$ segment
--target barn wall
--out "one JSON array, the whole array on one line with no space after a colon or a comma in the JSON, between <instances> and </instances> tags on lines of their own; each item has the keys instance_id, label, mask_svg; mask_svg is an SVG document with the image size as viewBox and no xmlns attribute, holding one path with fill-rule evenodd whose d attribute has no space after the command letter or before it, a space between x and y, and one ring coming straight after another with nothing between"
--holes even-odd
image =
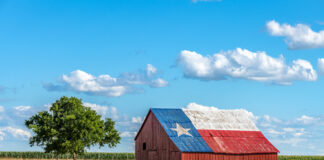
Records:
<instances>
[{"instance_id":1,"label":"barn wall","mask_svg":"<svg viewBox=\"0 0 324 160\"><path fill-rule=\"evenodd\" d=\"M276 153L270 154L256 154L238 155L224 154L206 153L182 153L181 158L182 156L181 160L277 160L277 155Z\"/></svg>"},{"instance_id":2,"label":"barn wall","mask_svg":"<svg viewBox=\"0 0 324 160\"><path fill-rule=\"evenodd\" d=\"M180 160L181 158L181 153L168 136L167 134L152 112L150 112L147 117L145 122L144 123L142 128L136 138L135 146L136 160ZM143 143L146 143L146 150L143 150Z\"/></svg>"}]
</instances>

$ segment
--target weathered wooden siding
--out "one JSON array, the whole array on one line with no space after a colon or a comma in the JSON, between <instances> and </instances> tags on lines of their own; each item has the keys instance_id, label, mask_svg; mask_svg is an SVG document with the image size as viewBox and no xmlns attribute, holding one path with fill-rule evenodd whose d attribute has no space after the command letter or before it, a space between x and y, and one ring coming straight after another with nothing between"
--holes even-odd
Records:
<instances>
[{"instance_id":1,"label":"weathered wooden siding","mask_svg":"<svg viewBox=\"0 0 324 160\"><path fill-rule=\"evenodd\" d=\"M224 154L206 153L182 153L181 156L182 157L181 160L277 160L277 155L276 153L270 154L246 154L238 155Z\"/></svg>"},{"instance_id":2,"label":"weathered wooden siding","mask_svg":"<svg viewBox=\"0 0 324 160\"><path fill-rule=\"evenodd\" d=\"M150 111L141 129L136 138L135 147L136 156L136 160L180 160L181 158L181 154L179 150L174 144L168 136L161 125L156 118L152 112ZM143 150L143 143L146 143L146 150Z\"/></svg>"}]
</instances>

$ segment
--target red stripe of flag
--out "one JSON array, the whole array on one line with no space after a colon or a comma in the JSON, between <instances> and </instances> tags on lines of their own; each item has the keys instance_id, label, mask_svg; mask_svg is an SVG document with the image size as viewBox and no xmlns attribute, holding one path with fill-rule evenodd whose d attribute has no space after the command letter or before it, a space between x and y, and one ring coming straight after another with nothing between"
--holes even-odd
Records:
<instances>
[{"instance_id":1,"label":"red stripe of flag","mask_svg":"<svg viewBox=\"0 0 324 160\"><path fill-rule=\"evenodd\" d=\"M240 154L245 153L277 153L279 152L266 138L261 132L262 131L243 131L223 130L197 130L212 150L216 153Z\"/></svg>"}]
</instances>

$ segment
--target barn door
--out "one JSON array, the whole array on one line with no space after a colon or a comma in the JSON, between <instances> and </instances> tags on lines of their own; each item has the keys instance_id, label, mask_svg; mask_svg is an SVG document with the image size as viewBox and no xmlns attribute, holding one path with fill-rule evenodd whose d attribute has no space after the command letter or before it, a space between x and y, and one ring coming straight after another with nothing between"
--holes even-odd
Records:
<instances>
[{"instance_id":1,"label":"barn door","mask_svg":"<svg viewBox=\"0 0 324 160\"><path fill-rule=\"evenodd\" d=\"M158 160L157 153L156 151L149 151L149 153L148 158L149 156L148 160Z\"/></svg>"}]
</instances>

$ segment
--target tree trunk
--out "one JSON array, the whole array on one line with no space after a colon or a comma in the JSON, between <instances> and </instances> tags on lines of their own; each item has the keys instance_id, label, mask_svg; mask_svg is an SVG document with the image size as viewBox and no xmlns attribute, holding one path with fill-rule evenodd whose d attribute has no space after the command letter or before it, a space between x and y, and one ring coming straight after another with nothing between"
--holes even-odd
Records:
<instances>
[{"instance_id":1,"label":"tree trunk","mask_svg":"<svg viewBox=\"0 0 324 160\"><path fill-rule=\"evenodd\" d=\"M73 160L77 160L77 154L75 153L73 153Z\"/></svg>"}]
</instances>

